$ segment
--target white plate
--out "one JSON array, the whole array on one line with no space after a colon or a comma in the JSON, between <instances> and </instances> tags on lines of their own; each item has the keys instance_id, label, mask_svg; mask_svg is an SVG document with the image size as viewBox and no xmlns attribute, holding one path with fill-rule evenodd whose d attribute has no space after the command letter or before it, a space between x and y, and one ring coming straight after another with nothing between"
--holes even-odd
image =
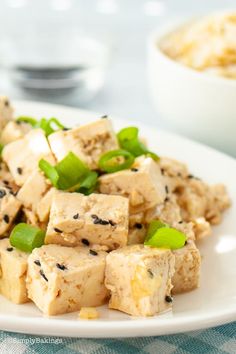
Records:
<instances>
[{"instance_id":1,"label":"white plate","mask_svg":"<svg viewBox=\"0 0 236 354\"><path fill-rule=\"evenodd\" d=\"M235 265L236 253L236 227L235 223L236 209L236 160L206 147L181 137L137 123L141 130L141 134L147 138L151 148L159 154L177 158L187 163L194 174L212 183L219 182L224 182L227 186L233 201L233 206L225 213L223 223L219 226L214 228L214 235L203 241L200 245L201 253L203 257L201 286L198 290L182 295L174 296L173 313L168 313L151 318L133 318L116 311L107 310L106 307L101 308L101 319L90 321L78 320L78 313L48 318L43 316L37 308L31 303L23 305L15 305L1 297L0 306L0 329L31 334L79 337L122 337L158 335L188 331L218 325L232 321L236 319L236 269ZM46 104L27 102L15 102L16 113L41 117L48 117L55 116L67 125L71 126L80 122L84 123L100 116L93 113L65 107ZM113 120L116 129L135 123L121 120Z\"/></svg>"}]
</instances>

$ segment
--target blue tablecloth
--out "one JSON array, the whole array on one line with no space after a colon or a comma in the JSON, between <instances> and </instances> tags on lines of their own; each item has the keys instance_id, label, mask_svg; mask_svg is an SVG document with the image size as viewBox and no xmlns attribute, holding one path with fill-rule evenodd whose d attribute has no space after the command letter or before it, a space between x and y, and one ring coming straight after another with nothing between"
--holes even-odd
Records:
<instances>
[{"instance_id":1,"label":"blue tablecloth","mask_svg":"<svg viewBox=\"0 0 236 354\"><path fill-rule=\"evenodd\" d=\"M112 339L81 339L69 338L49 337L31 336L1 331L0 334L0 354L55 354L73 354L77 353L86 354L113 354L117 353L132 354L146 353L161 354L186 354L190 353L197 354L219 354L223 353L236 354L236 321L234 323L218 327L186 333L165 336L153 337L128 338Z\"/></svg>"}]
</instances>

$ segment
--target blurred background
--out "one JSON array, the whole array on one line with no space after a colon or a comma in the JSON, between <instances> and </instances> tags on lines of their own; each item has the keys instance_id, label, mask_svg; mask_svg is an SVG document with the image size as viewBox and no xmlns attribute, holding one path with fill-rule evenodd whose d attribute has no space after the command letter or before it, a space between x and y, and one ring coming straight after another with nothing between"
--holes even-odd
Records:
<instances>
[{"instance_id":1,"label":"blurred background","mask_svg":"<svg viewBox=\"0 0 236 354\"><path fill-rule=\"evenodd\" d=\"M165 128L165 123L156 113L149 97L146 74L146 46L148 33L165 22L181 17L206 13L221 8L230 8L234 6L235 0L191 0L77 0L0 0L0 91L15 99L22 99L44 101L81 107L114 116L154 123Z\"/></svg>"}]
</instances>

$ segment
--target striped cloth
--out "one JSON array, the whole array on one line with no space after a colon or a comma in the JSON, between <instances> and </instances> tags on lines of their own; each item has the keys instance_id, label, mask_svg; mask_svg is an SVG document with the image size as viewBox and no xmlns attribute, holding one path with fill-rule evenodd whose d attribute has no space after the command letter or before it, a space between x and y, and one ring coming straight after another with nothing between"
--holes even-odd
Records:
<instances>
[{"instance_id":1,"label":"striped cloth","mask_svg":"<svg viewBox=\"0 0 236 354\"><path fill-rule=\"evenodd\" d=\"M146 353L161 354L187 354L191 353L196 354L236 354L236 322L230 324L213 328L186 333L165 336L153 337L128 338L112 339L85 339L65 338L32 336L0 331L0 354L73 354L77 353L86 354L113 354L117 353L132 354Z\"/></svg>"}]
</instances>

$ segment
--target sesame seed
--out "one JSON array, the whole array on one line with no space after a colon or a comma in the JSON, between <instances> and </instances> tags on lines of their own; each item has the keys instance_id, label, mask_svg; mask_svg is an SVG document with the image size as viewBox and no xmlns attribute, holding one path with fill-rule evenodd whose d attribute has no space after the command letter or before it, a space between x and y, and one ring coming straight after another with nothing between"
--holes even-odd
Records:
<instances>
[{"instance_id":1,"label":"sesame seed","mask_svg":"<svg viewBox=\"0 0 236 354\"><path fill-rule=\"evenodd\" d=\"M13 247L9 247L5 249L8 251L9 252L13 251Z\"/></svg>"},{"instance_id":2,"label":"sesame seed","mask_svg":"<svg viewBox=\"0 0 236 354\"><path fill-rule=\"evenodd\" d=\"M171 303L173 300L174 299L170 296L166 296L165 299L166 302Z\"/></svg>"},{"instance_id":3,"label":"sesame seed","mask_svg":"<svg viewBox=\"0 0 236 354\"><path fill-rule=\"evenodd\" d=\"M154 276L153 271L152 273L151 269L147 269L148 275L149 273L150 278L153 278Z\"/></svg>"},{"instance_id":4,"label":"sesame seed","mask_svg":"<svg viewBox=\"0 0 236 354\"><path fill-rule=\"evenodd\" d=\"M162 167L161 170L162 175L164 175L165 171Z\"/></svg>"},{"instance_id":5,"label":"sesame seed","mask_svg":"<svg viewBox=\"0 0 236 354\"><path fill-rule=\"evenodd\" d=\"M188 243L188 241L186 240L184 245L186 246Z\"/></svg>"},{"instance_id":6,"label":"sesame seed","mask_svg":"<svg viewBox=\"0 0 236 354\"><path fill-rule=\"evenodd\" d=\"M82 239L81 241L84 245L89 246L90 244L90 243L87 239L83 238Z\"/></svg>"},{"instance_id":7,"label":"sesame seed","mask_svg":"<svg viewBox=\"0 0 236 354\"><path fill-rule=\"evenodd\" d=\"M5 185L9 185L9 181L5 180L3 180L3 182Z\"/></svg>"},{"instance_id":8,"label":"sesame seed","mask_svg":"<svg viewBox=\"0 0 236 354\"><path fill-rule=\"evenodd\" d=\"M98 216L94 214L93 215L92 213L91 218L96 219L98 219Z\"/></svg>"},{"instance_id":9,"label":"sesame seed","mask_svg":"<svg viewBox=\"0 0 236 354\"><path fill-rule=\"evenodd\" d=\"M177 223L182 224L183 222L183 220L181 220Z\"/></svg>"},{"instance_id":10,"label":"sesame seed","mask_svg":"<svg viewBox=\"0 0 236 354\"><path fill-rule=\"evenodd\" d=\"M169 193L169 189L167 185L166 184L165 189L166 193L168 194Z\"/></svg>"},{"instance_id":11,"label":"sesame seed","mask_svg":"<svg viewBox=\"0 0 236 354\"><path fill-rule=\"evenodd\" d=\"M166 197L164 201L164 202L168 202L169 201L169 197Z\"/></svg>"},{"instance_id":12,"label":"sesame seed","mask_svg":"<svg viewBox=\"0 0 236 354\"><path fill-rule=\"evenodd\" d=\"M0 198L2 198L6 195L6 191L2 189L0 189Z\"/></svg>"},{"instance_id":13,"label":"sesame seed","mask_svg":"<svg viewBox=\"0 0 236 354\"><path fill-rule=\"evenodd\" d=\"M54 231L58 233L62 233L63 231L57 228L54 228Z\"/></svg>"},{"instance_id":14,"label":"sesame seed","mask_svg":"<svg viewBox=\"0 0 236 354\"><path fill-rule=\"evenodd\" d=\"M135 226L137 229L142 229L143 225L140 223L136 223Z\"/></svg>"},{"instance_id":15,"label":"sesame seed","mask_svg":"<svg viewBox=\"0 0 236 354\"><path fill-rule=\"evenodd\" d=\"M138 169L136 168L131 168L131 171L134 172L138 172Z\"/></svg>"},{"instance_id":16,"label":"sesame seed","mask_svg":"<svg viewBox=\"0 0 236 354\"><path fill-rule=\"evenodd\" d=\"M37 266L41 266L41 264L39 260L35 260L34 262Z\"/></svg>"},{"instance_id":17,"label":"sesame seed","mask_svg":"<svg viewBox=\"0 0 236 354\"><path fill-rule=\"evenodd\" d=\"M17 173L21 175L22 173L22 168L21 167L17 167Z\"/></svg>"},{"instance_id":18,"label":"sesame seed","mask_svg":"<svg viewBox=\"0 0 236 354\"><path fill-rule=\"evenodd\" d=\"M74 219L79 219L79 213L78 213L74 215L73 218Z\"/></svg>"},{"instance_id":19,"label":"sesame seed","mask_svg":"<svg viewBox=\"0 0 236 354\"><path fill-rule=\"evenodd\" d=\"M95 251L91 249L90 248L89 252L91 255L96 256L99 254Z\"/></svg>"},{"instance_id":20,"label":"sesame seed","mask_svg":"<svg viewBox=\"0 0 236 354\"><path fill-rule=\"evenodd\" d=\"M44 279L44 280L48 282L48 279L45 275L42 269L41 268L39 272L40 274Z\"/></svg>"},{"instance_id":21,"label":"sesame seed","mask_svg":"<svg viewBox=\"0 0 236 354\"><path fill-rule=\"evenodd\" d=\"M116 226L117 225L114 221L110 220L109 221L110 225L112 226Z\"/></svg>"},{"instance_id":22,"label":"sesame seed","mask_svg":"<svg viewBox=\"0 0 236 354\"><path fill-rule=\"evenodd\" d=\"M104 115L100 118L103 119L107 119L108 117L108 115Z\"/></svg>"},{"instance_id":23,"label":"sesame seed","mask_svg":"<svg viewBox=\"0 0 236 354\"><path fill-rule=\"evenodd\" d=\"M6 213L3 217L3 220L6 221L4 222L8 224L10 220L8 215Z\"/></svg>"},{"instance_id":24,"label":"sesame seed","mask_svg":"<svg viewBox=\"0 0 236 354\"><path fill-rule=\"evenodd\" d=\"M70 128L65 127L61 130L66 131L70 130Z\"/></svg>"},{"instance_id":25,"label":"sesame seed","mask_svg":"<svg viewBox=\"0 0 236 354\"><path fill-rule=\"evenodd\" d=\"M8 107L9 105L9 101L7 100L5 100L5 106Z\"/></svg>"},{"instance_id":26,"label":"sesame seed","mask_svg":"<svg viewBox=\"0 0 236 354\"><path fill-rule=\"evenodd\" d=\"M100 219L100 224L103 225L107 225L111 223L109 221Z\"/></svg>"},{"instance_id":27,"label":"sesame seed","mask_svg":"<svg viewBox=\"0 0 236 354\"><path fill-rule=\"evenodd\" d=\"M68 268L62 264L56 263L56 267L60 269L61 270L65 270Z\"/></svg>"}]
</instances>

